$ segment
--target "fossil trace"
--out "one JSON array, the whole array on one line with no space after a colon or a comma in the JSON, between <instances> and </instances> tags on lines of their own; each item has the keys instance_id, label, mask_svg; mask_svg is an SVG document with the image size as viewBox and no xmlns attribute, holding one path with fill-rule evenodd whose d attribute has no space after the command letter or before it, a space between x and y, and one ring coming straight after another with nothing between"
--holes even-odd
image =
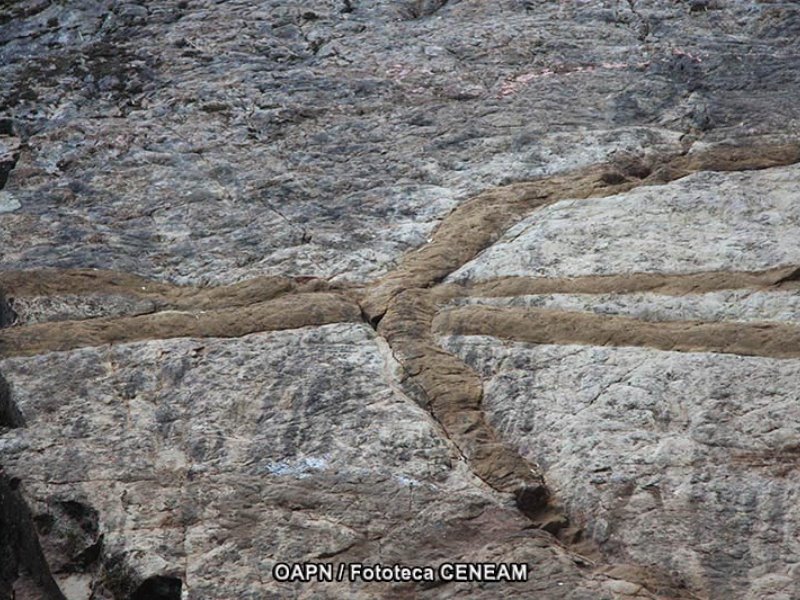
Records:
<instances>
[{"instance_id":1,"label":"fossil trace","mask_svg":"<svg viewBox=\"0 0 800 600\"><path fill-rule=\"evenodd\" d=\"M692 1L370 0L128 2L20 0L0 7L0 375L0 598L64 599L415 598L711 599L788 600L800 597L800 37L800 9L795 2L727 0ZM455 563L525 563L526 582L281 581L274 569L280 563L434 566Z\"/></svg>"}]
</instances>

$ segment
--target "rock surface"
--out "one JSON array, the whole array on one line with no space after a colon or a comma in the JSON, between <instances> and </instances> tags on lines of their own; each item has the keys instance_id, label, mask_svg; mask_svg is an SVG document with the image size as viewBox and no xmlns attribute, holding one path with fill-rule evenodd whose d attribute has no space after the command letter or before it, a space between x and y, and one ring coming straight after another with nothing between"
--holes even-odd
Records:
<instances>
[{"instance_id":1,"label":"rock surface","mask_svg":"<svg viewBox=\"0 0 800 600\"><path fill-rule=\"evenodd\" d=\"M795 2L743 0L497 0L137 1L133 2L16 0L0 10L0 277L0 597L94 600L266 598L685 598L790 600L800 595L797 453L800 435L796 382L800 379L800 213L800 10ZM437 565L447 561L526 563L530 577L519 583L279 582L271 570L277 562Z\"/></svg>"},{"instance_id":2,"label":"rock surface","mask_svg":"<svg viewBox=\"0 0 800 600\"><path fill-rule=\"evenodd\" d=\"M755 270L800 263L800 249L795 242L800 223L800 205L795 201L800 193L800 166L734 175L704 172L657 188L641 188L622 195L585 202L560 202L532 215L509 230L504 237L475 260L452 274L451 282L473 282L499 277L517 276L568 277L636 272L684 273L724 270Z\"/></svg>"},{"instance_id":3,"label":"rock surface","mask_svg":"<svg viewBox=\"0 0 800 600\"><path fill-rule=\"evenodd\" d=\"M382 272L404 251L423 242L436 220L458 200L488 187L599 162L614 153L652 153L702 135L711 140L798 130L800 110L794 96L800 81L796 4L791 2L718 1L697 9L692 2L547 1L445 2L438 11L415 10L416 0L309 0L298 3L195 0L137 3L84 0L63 5L21 0L3 9L0 55L5 132L25 141L5 189L22 205L2 222L3 263L17 267L98 267L166 277L178 282L233 282L254 274L292 274L362 278Z\"/></svg>"},{"instance_id":4,"label":"rock surface","mask_svg":"<svg viewBox=\"0 0 800 600\"><path fill-rule=\"evenodd\" d=\"M603 315L624 315L647 321L702 321L706 322L723 321L758 322L772 321L794 323L800 322L800 295L797 291L763 292L748 290L727 290L689 296L665 296L652 293L626 294L557 294L529 295L495 298L470 297L457 299L456 304L485 304L497 306L530 307L560 310L591 312Z\"/></svg>"},{"instance_id":5,"label":"rock surface","mask_svg":"<svg viewBox=\"0 0 800 600\"><path fill-rule=\"evenodd\" d=\"M701 597L790 598L800 596L800 582L798 545L800 480L796 468L800 422L796 381L800 378L800 361L620 348L509 345L490 337L447 338L444 346L462 356L486 378L484 407L492 424L528 458L543 465L548 483L572 515L580 515L592 537L623 559L680 573Z\"/></svg>"},{"instance_id":6,"label":"rock surface","mask_svg":"<svg viewBox=\"0 0 800 600\"><path fill-rule=\"evenodd\" d=\"M151 341L114 348L92 348L3 361L0 367L13 384L13 398L27 425L4 435L2 449L7 470L38 474L24 479L25 495L38 520L48 524L40 537L58 582L64 586L82 582L98 596L131 594L130 585L160 576L185 581L192 597L237 598L281 598L302 594L303 584L279 584L271 575L274 563L328 560L430 565L446 561L510 559L528 562L537 571L533 582L503 589L509 596L528 597L538 589L564 589L554 597L584 598L609 597L614 578L586 574L584 561L551 544L546 534L535 531L513 505L474 476L433 419L397 389L390 359L370 328L363 325L334 325L287 332L255 334L234 340ZM376 587L339 584L318 590L325 597L374 597ZM448 589L444 596L496 597L498 584ZM102 566L81 562L88 548L99 545L107 558ZM65 371L74 375L55 397L49 392ZM76 519L69 509L92 517L88 528Z\"/></svg>"}]
</instances>

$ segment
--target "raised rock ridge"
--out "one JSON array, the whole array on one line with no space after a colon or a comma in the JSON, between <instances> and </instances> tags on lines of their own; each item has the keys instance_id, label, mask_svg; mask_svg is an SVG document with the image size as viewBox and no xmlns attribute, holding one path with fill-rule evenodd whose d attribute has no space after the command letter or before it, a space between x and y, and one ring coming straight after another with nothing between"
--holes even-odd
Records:
<instances>
[{"instance_id":1,"label":"raised rock ridge","mask_svg":"<svg viewBox=\"0 0 800 600\"><path fill-rule=\"evenodd\" d=\"M0 93L7 116L0 119L0 426L2 519L0 593L18 598L500 598L786 598L800 596L796 461L800 430L795 386L800 370L797 195L800 191L800 141L796 137L800 16L794 3L754 2L309 1L299 2L49 3L32 0L12 3L0 12L0 69L12 85ZM308 561L435 565L445 561L526 562L530 579L514 584L281 583L271 576L274 563Z\"/></svg>"}]
</instances>

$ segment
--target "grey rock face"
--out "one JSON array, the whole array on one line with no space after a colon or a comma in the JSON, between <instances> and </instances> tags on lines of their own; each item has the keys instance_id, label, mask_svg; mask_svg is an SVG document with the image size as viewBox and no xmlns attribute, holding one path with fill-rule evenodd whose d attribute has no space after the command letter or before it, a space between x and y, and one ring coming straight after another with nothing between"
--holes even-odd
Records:
<instances>
[{"instance_id":1,"label":"grey rock face","mask_svg":"<svg viewBox=\"0 0 800 600\"><path fill-rule=\"evenodd\" d=\"M537 588L565 589L552 597L610 597L614 579L588 574L577 557L551 546L514 507L469 472L455 448L441 434L437 423L393 387L390 366L369 327L336 325L290 332L257 334L236 340L185 340L141 343L114 349L89 349L2 361L0 368L13 382L13 401L26 417L27 427L6 432L1 444L8 470L37 474L25 479L25 492L37 521L50 564L61 586L72 586L89 577L95 587L118 597L159 576L179 578L190 597L241 598L300 596L303 586L278 583L271 574L274 563L335 560L428 565L447 560L520 560L537 564L535 581L505 590L511 596L525 597ZM321 588L324 597L363 597L404 592L374 585L350 586L345 583ZM461 587L445 594L469 593L471 597L494 597L498 586ZM80 563L87 550L99 544L112 561ZM47 392L66 370L74 374L57 396ZM73 519L91 520L82 527L67 527ZM79 565L65 570L65 559Z\"/></svg>"},{"instance_id":2,"label":"grey rock face","mask_svg":"<svg viewBox=\"0 0 800 600\"><path fill-rule=\"evenodd\" d=\"M476 281L505 276L566 276L603 275L634 272L686 273L717 270L757 270L800 261L800 249L795 243L800 225L800 208L794 200L800 192L800 168L792 166L762 172L735 174L702 173L657 188L642 188L618 196L587 201L560 202L535 213L508 231L505 237L474 261L464 266L449 278L453 282Z\"/></svg>"},{"instance_id":3,"label":"grey rock face","mask_svg":"<svg viewBox=\"0 0 800 600\"><path fill-rule=\"evenodd\" d=\"M651 293L629 294L567 294L527 295L498 298L487 298L473 297L458 299L454 304L474 304L516 307L538 307L558 310L594 312L598 314L631 316L646 321L698 321L711 322L720 321L763 322L767 321L796 323L800 322L800 295L796 292L755 292L751 290L729 290L689 296L667 296Z\"/></svg>"},{"instance_id":4,"label":"grey rock face","mask_svg":"<svg viewBox=\"0 0 800 600\"><path fill-rule=\"evenodd\" d=\"M21 206L20 202L12 195L6 192L0 192L0 213L9 213L18 210Z\"/></svg>"},{"instance_id":5,"label":"grey rock face","mask_svg":"<svg viewBox=\"0 0 800 600\"><path fill-rule=\"evenodd\" d=\"M155 305L152 301L132 299L123 295L103 294L87 295L40 296L15 300L13 309L16 314L15 324L29 324L47 321L73 320L106 316L115 316L145 314L155 312Z\"/></svg>"},{"instance_id":6,"label":"grey rock face","mask_svg":"<svg viewBox=\"0 0 800 600\"><path fill-rule=\"evenodd\" d=\"M7 186L23 207L1 223L5 267L92 267L128 270L182 282L235 281L257 274L337 276L358 279L384 272L401 253L423 242L438 218L465 195L495 185L597 162L616 152L640 153L675 147L683 134L716 139L797 130L799 112L795 98L799 71L794 3L731 2L699 11L684 3L642 2L461 2L435 3L311 0L299 4L232 2L150 3L72 2L67 6L22 1L3 10L0 57L5 85L1 101L11 130L25 142Z\"/></svg>"},{"instance_id":7,"label":"grey rock face","mask_svg":"<svg viewBox=\"0 0 800 600\"><path fill-rule=\"evenodd\" d=\"M790 598L800 594L795 534L800 516L796 508L800 485L794 465L800 435L796 382L800 376L800 361L661 352L637 349L563 346L507 345L487 337L446 338L445 347L455 351L486 377L485 411L498 431L525 455L544 466L548 482L574 515L583 515L587 529L603 546L632 560L657 565L682 573L692 588L707 597Z\"/></svg>"},{"instance_id":8,"label":"grey rock face","mask_svg":"<svg viewBox=\"0 0 800 600\"><path fill-rule=\"evenodd\" d=\"M797 494L800 219L800 11L794 1L523 0L73 1L18 0L0 6L0 523L0 596L80 600L192 600L237 598L791 599L800 595ZM271 572L278 561L436 566L446 561L524 562L530 574L526 582L281 582Z\"/></svg>"}]
</instances>

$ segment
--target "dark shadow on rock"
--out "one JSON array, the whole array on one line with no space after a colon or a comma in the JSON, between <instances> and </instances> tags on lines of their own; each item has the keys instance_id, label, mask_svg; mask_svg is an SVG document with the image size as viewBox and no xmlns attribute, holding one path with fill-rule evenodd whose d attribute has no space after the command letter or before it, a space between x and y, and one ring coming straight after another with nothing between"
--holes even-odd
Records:
<instances>
[{"instance_id":1,"label":"dark shadow on rock","mask_svg":"<svg viewBox=\"0 0 800 600\"><path fill-rule=\"evenodd\" d=\"M30 510L19 489L19 479L9 477L0 468L0 597L13 598L13 584L20 575L25 575L37 588L42 600L65 600L65 597L54 580L40 545Z\"/></svg>"},{"instance_id":2,"label":"dark shadow on rock","mask_svg":"<svg viewBox=\"0 0 800 600\"><path fill-rule=\"evenodd\" d=\"M0 427L14 428L23 427L25 424L22 414L12 399L10 386L0 373Z\"/></svg>"},{"instance_id":3,"label":"dark shadow on rock","mask_svg":"<svg viewBox=\"0 0 800 600\"><path fill-rule=\"evenodd\" d=\"M85 573L97 565L103 549L103 536L99 532L99 516L97 511L86 503L71 499L55 499L48 502L48 507L46 511L33 517L43 550L49 558L51 571L55 573Z\"/></svg>"},{"instance_id":4,"label":"dark shadow on rock","mask_svg":"<svg viewBox=\"0 0 800 600\"><path fill-rule=\"evenodd\" d=\"M4 291L0 288L0 328L8 327L13 324L17 317L11 306L11 300L6 295Z\"/></svg>"},{"instance_id":5,"label":"dark shadow on rock","mask_svg":"<svg viewBox=\"0 0 800 600\"><path fill-rule=\"evenodd\" d=\"M180 600L181 596L182 582L179 578L163 576L153 576L143 581L132 595L130 600Z\"/></svg>"},{"instance_id":6,"label":"dark shadow on rock","mask_svg":"<svg viewBox=\"0 0 800 600\"><path fill-rule=\"evenodd\" d=\"M19 154L13 154L9 160L4 160L0 161L0 191L4 188L7 182L11 172L14 169L19 158Z\"/></svg>"}]
</instances>

